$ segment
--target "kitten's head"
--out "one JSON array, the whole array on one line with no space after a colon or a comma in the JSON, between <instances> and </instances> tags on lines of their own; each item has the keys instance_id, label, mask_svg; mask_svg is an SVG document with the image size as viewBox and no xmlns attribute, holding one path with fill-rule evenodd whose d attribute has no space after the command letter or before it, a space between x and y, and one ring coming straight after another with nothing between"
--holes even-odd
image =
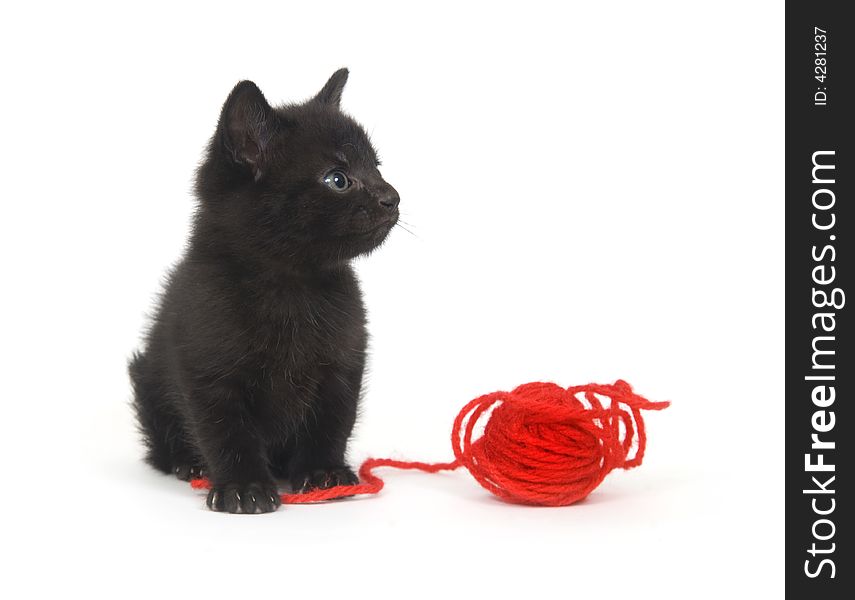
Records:
<instances>
[{"instance_id":1,"label":"kitten's head","mask_svg":"<svg viewBox=\"0 0 855 600\"><path fill-rule=\"evenodd\" d=\"M224 104L216 132L211 141L206 159L198 171L197 190L201 200L196 229L201 236L220 238L202 240L208 244L222 242L243 253L251 253L255 257L299 265L332 266L373 250L383 242L398 219L399 193L380 175L377 154L363 128L340 110L340 100L348 75L346 68L334 73L318 94L305 103L271 107L257 86L249 81L239 82Z\"/></svg>"}]
</instances>

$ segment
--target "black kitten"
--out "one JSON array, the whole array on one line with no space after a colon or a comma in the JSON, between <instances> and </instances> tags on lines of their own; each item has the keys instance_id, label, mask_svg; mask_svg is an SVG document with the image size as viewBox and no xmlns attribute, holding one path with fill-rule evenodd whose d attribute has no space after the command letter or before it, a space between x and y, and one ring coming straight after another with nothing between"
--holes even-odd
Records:
<instances>
[{"instance_id":1,"label":"black kitten","mask_svg":"<svg viewBox=\"0 0 855 600\"><path fill-rule=\"evenodd\" d=\"M172 271L143 352L134 355L129 367L135 393L135 407L148 450L147 461L160 471L176 473L181 480L206 475L212 483L207 502L212 510L249 513L274 511L280 503L274 478L287 478L298 491L354 483L358 480L345 461L345 448L355 420L366 354L365 312L357 279L348 261L379 247L397 221L399 196L378 172L379 161L362 127L338 109L348 70L335 72L317 96L304 103L271 108L254 82L241 81L228 97L196 181L199 204L185 257Z\"/></svg>"}]
</instances>

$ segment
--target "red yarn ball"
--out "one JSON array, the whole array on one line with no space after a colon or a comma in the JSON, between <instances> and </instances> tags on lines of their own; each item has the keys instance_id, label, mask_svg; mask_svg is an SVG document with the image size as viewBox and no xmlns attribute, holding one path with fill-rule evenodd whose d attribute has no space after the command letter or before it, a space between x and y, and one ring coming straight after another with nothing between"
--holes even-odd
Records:
<instances>
[{"instance_id":1,"label":"red yarn ball","mask_svg":"<svg viewBox=\"0 0 855 600\"><path fill-rule=\"evenodd\" d=\"M458 415L452 431L452 442L457 462L465 467L483 487L502 498L515 503L557 506L572 504L586 497L614 467L630 468L641 464L646 446L645 428L639 409L660 409L668 406L667 402L653 403L633 393L630 385L620 379L613 385L592 384L564 389L554 383L530 383L519 386L511 392L497 392L480 397L467 404ZM482 435L473 441L476 425L491 409ZM633 456L629 457L636 429L638 437L637 447ZM597 395L611 398L610 406L604 407ZM580 395L587 400L589 407L580 400Z\"/></svg>"}]
</instances>

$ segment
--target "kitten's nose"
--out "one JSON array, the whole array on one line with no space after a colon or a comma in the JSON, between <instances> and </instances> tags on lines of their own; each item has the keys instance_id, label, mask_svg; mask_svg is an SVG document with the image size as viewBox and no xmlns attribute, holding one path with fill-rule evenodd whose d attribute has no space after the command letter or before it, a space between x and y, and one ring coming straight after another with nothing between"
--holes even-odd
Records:
<instances>
[{"instance_id":1,"label":"kitten's nose","mask_svg":"<svg viewBox=\"0 0 855 600\"><path fill-rule=\"evenodd\" d=\"M378 200L380 205L389 210L393 210L399 205L400 199L398 194L393 188L379 196Z\"/></svg>"}]
</instances>

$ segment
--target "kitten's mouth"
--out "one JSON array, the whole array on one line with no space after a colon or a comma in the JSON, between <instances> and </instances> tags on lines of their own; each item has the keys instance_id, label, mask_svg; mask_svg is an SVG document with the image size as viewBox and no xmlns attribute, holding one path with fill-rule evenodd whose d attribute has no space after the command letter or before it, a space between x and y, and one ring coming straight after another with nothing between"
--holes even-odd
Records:
<instances>
[{"instance_id":1,"label":"kitten's mouth","mask_svg":"<svg viewBox=\"0 0 855 600\"><path fill-rule=\"evenodd\" d=\"M353 257L370 252L383 244L393 227L397 223L397 218L388 218L372 226L365 229L352 231L339 237L339 241L346 254Z\"/></svg>"},{"instance_id":2,"label":"kitten's mouth","mask_svg":"<svg viewBox=\"0 0 855 600\"><path fill-rule=\"evenodd\" d=\"M368 229L363 231L361 234L362 235L374 238L388 234L397 222L397 216L395 217L391 217Z\"/></svg>"}]
</instances>

